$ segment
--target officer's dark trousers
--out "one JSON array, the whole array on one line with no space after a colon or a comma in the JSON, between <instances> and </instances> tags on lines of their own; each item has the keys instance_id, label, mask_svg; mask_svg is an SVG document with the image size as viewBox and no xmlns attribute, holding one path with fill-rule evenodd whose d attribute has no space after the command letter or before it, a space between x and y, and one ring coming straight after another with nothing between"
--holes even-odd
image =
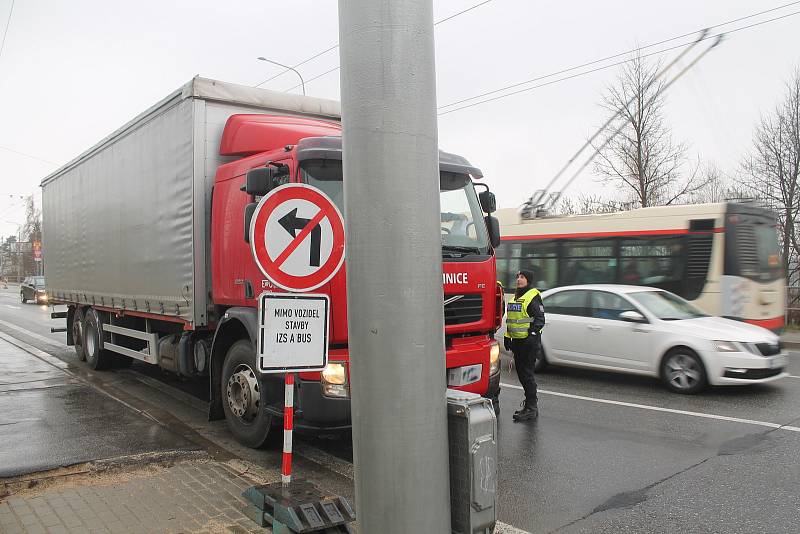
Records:
<instances>
[{"instance_id":1,"label":"officer's dark trousers","mask_svg":"<svg viewBox=\"0 0 800 534\"><path fill-rule=\"evenodd\" d=\"M512 339L511 349L514 357L514 363L518 376L520 382L525 392L525 404L529 406L537 406L537 385L534 374L534 367L536 355L539 348L539 340L537 336L530 337L523 339Z\"/></svg>"}]
</instances>

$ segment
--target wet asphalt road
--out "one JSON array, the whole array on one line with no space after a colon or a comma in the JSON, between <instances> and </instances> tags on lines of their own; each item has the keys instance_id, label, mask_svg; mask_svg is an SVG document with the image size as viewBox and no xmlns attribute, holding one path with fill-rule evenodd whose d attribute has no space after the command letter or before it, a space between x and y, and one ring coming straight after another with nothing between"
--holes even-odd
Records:
<instances>
[{"instance_id":1,"label":"wet asphalt road","mask_svg":"<svg viewBox=\"0 0 800 534\"><path fill-rule=\"evenodd\" d=\"M523 397L514 374L504 368L499 425L500 477L499 520L532 532L797 532L800 519L800 432L764 425L800 425L800 353L791 353L789 371L793 376L768 385L712 389L694 397L668 393L653 379L561 368L539 375L541 416L537 423L512 423L511 414ZM63 343L64 334L49 334L49 311L39 306L22 307L11 293L0 291L0 330L13 322L45 339ZM314 440L315 448L323 450L320 461L340 471L348 469L346 462L352 450L347 442ZM219 424L203 431L213 440L235 449ZM277 461L274 451L236 451L257 461ZM341 478L342 492L351 498L346 478ZM747 420L732 422L724 417Z\"/></svg>"},{"instance_id":2,"label":"wet asphalt road","mask_svg":"<svg viewBox=\"0 0 800 534\"><path fill-rule=\"evenodd\" d=\"M99 392L67 371L67 366L54 358L45 360L22 350L13 344L14 339L0 338L0 478L20 475L98 459L106 459L146 453L193 449L198 448L186 440L107 395Z\"/></svg>"}]
</instances>

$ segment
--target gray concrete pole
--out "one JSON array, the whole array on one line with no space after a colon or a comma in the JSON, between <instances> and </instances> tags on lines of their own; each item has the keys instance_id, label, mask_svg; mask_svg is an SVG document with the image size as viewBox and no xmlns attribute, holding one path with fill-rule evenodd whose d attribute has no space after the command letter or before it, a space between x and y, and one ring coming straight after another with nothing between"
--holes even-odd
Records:
<instances>
[{"instance_id":1,"label":"gray concrete pole","mask_svg":"<svg viewBox=\"0 0 800 534\"><path fill-rule=\"evenodd\" d=\"M339 0L345 215L346 222L349 346L351 361L353 438L355 471L356 509L361 532L387 534L417 532L440 534L450 533L449 480L447 440L439 185L432 4L432 0Z\"/></svg>"}]
</instances>

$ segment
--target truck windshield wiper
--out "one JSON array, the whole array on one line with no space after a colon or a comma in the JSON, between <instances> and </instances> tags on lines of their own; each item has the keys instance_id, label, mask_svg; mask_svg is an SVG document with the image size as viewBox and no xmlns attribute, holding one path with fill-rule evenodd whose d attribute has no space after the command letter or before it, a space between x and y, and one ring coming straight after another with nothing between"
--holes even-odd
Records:
<instances>
[{"instance_id":1,"label":"truck windshield wiper","mask_svg":"<svg viewBox=\"0 0 800 534\"><path fill-rule=\"evenodd\" d=\"M481 250L479 247L463 246L456 245L442 244L443 253L457 253L455 254L450 254L451 257L458 257L471 254L480 254Z\"/></svg>"}]
</instances>

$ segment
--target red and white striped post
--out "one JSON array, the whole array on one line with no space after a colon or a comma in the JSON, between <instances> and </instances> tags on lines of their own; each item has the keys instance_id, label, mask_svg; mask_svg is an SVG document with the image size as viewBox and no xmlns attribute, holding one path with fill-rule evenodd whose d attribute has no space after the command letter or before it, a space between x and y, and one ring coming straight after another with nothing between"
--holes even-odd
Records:
<instances>
[{"instance_id":1,"label":"red and white striped post","mask_svg":"<svg viewBox=\"0 0 800 534\"><path fill-rule=\"evenodd\" d=\"M291 481L292 436L293 424L293 417L294 377L294 373L287 372L285 375L285 397L284 420L284 436L282 466L282 481L283 485L289 485Z\"/></svg>"}]
</instances>

